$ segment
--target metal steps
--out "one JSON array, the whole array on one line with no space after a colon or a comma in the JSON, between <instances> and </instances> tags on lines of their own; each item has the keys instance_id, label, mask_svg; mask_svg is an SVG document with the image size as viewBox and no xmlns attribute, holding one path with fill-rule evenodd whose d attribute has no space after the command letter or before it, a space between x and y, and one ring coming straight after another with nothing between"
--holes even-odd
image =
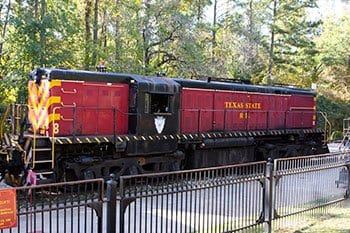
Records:
<instances>
[{"instance_id":1,"label":"metal steps","mask_svg":"<svg viewBox=\"0 0 350 233\"><path fill-rule=\"evenodd\" d=\"M38 164L47 163L52 163L52 160L36 160L38 161L33 161L34 164Z\"/></svg>"},{"instance_id":2,"label":"metal steps","mask_svg":"<svg viewBox=\"0 0 350 233\"><path fill-rule=\"evenodd\" d=\"M54 162L52 156L52 149L48 143L52 143L48 141L45 141L49 138L43 136L39 137L35 137L35 141L33 136L27 137L30 141L28 146L29 148L28 163L35 172L41 177L50 175L54 173L53 170L53 166Z\"/></svg>"},{"instance_id":3,"label":"metal steps","mask_svg":"<svg viewBox=\"0 0 350 233\"><path fill-rule=\"evenodd\" d=\"M52 151L52 149L50 148L33 148L33 151L39 152L44 151Z\"/></svg>"}]
</instances>

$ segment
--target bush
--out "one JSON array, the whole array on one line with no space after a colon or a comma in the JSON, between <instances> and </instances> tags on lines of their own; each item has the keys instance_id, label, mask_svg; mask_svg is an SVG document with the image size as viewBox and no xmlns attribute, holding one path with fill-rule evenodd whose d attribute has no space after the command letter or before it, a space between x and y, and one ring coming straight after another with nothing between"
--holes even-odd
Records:
<instances>
[{"instance_id":1,"label":"bush","mask_svg":"<svg viewBox=\"0 0 350 233\"><path fill-rule=\"evenodd\" d=\"M342 140L343 138L343 133L340 131L333 131L330 137L330 140L333 141L338 140Z\"/></svg>"},{"instance_id":2,"label":"bush","mask_svg":"<svg viewBox=\"0 0 350 233\"><path fill-rule=\"evenodd\" d=\"M332 130L333 132L337 131L341 131L342 133L343 127L343 119L349 117L350 115L350 104L345 102L328 98L320 94L317 98L317 107L318 111L321 111L327 113L328 120L331 122L332 126Z\"/></svg>"}]
</instances>

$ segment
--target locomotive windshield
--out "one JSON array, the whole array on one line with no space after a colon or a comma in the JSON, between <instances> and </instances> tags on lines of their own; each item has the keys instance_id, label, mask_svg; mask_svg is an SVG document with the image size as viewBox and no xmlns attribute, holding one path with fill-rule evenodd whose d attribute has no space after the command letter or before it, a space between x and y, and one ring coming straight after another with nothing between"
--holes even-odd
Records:
<instances>
[{"instance_id":1,"label":"locomotive windshield","mask_svg":"<svg viewBox=\"0 0 350 233\"><path fill-rule=\"evenodd\" d=\"M162 94L150 93L146 93L145 98L145 113L154 114L164 114L171 113L171 104L172 96L168 94Z\"/></svg>"}]
</instances>

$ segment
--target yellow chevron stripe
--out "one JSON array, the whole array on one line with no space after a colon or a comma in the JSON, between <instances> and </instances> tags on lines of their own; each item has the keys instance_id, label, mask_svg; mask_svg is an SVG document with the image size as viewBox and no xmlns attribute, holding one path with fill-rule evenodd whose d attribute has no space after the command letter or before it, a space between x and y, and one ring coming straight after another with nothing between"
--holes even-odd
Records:
<instances>
[{"instance_id":1,"label":"yellow chevron stripe","mask_svg":"<svg viewBox=\"0 0 350 233\"><path fill-rule=\"evenodd\" d=\"M46 105L46 108L49 108L52 104L56 104L61 103L61 97L59 96L52 96L50 97L49 98L49 99Z\"/></svg>"},{"instance_id":2,"label":"yellow chevron stripe","mask_svg":"<svg viewBox=\"0 0 350 233\"><path fill-rule=\"evenodd\" d=\"M53 122L54 120L56 122L60 120L61 116L60 114L56 113L54 114L50 114L49 117L49 123Z\"/></svg>"},{"instance_id":3,"label":"yellow chevron stripe","mask_svg":"<svg viewBox=\"0 0 350 233\"><path fill-rule=\"evenodd\" d=\"M56 87L56 86L60 87L61 85L61 80L51 80L50 83L50 88Z\"/></svg>"}]
</instances>

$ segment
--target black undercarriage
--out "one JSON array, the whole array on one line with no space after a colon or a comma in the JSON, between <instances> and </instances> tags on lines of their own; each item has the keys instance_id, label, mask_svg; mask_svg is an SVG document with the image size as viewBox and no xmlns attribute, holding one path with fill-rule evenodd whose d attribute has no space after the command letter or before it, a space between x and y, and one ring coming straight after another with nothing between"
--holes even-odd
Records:
<instances>
[{"instance_id":1,"label":"black undercarriage","mask_svg":"<svg viewBox=\"0 0 350 233\"><path fill-rule=\"evenodd\" d=\"M44 174L40 176L42 182L49 182L99 178L108 178L112 173L116 176L181 170L240 163L287 157L327 153L328 149L324 142L324 134L322 130L312 129L294 130L259 131L249 132L219 132L200 134L194 134L142 136L96 137L64 138L39 137L35 143L35 159L26 164L21 157L14 155L9 165L2 161L2 167L8 167L12 169L6 171L9 177L23 177L27 170L32 169L37 173ZM39 161L50 161L53 155L53 163L47 163Z\"/></svg>"}]
</instances>

